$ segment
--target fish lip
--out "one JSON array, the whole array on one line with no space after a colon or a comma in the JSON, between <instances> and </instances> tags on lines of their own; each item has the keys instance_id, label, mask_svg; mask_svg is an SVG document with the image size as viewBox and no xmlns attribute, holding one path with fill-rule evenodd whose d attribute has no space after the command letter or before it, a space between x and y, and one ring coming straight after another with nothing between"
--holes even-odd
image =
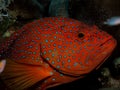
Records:
<instances>
[{"instance_id":1,"label":"fish lip","mask_svg":"<svg viewBox=\"0 0 120 90\"><path fill-rule=\"evenodd\" d=\"M100 45L100 51L97 55L96 59L98 59L102 58L99 63L101 63L97 65L100 65L102 62L103 64L106 60L111 54L115 48L117 44L117 41L112 37L107 39ZM104 48L101 48L102 47ZM101 62L101 60L102 60L102 61Z\"/></svg>"},{"instance_id":2,"label":"fish lip","mask_svg":"<svg viewBox=\"0 0 120 90\"><path fill-rule=\"evenodd\" d=\"M106 55L112 53L112 52L115 48L117 44L117 41L112 37L109 38L103 42L103 43L99 46L104 48L100 51L103 51L101 53L102 55Z\"/></svg>"},{"instance_id":3,"label":"fish lip","mask_svg":"<svg viewBox=\"0 0 120 90\"><path fill-rule=\"evenodd\" d=\"M112 46L111 47L115 48L117 44L117 42L113 37L109 37L109 38L105 40L102 44L99 45L99 47L105 46L106 45L107 46L111 44ZM108 45L108 43L109 43L109 44Z\"/></svg>"}]
</instances>

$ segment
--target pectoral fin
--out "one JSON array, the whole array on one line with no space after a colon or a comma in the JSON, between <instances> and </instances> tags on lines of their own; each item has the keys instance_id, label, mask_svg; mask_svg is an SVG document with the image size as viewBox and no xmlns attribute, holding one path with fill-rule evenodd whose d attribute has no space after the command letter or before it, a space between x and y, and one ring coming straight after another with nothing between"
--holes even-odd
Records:
<instances>
[{"instance_id":1,"label":"pectoral fin","mask_svg":"<svg viewBox=\"0 0 120 90\"><path fill-rule=\"evenodd\" d=\"M2 60L1 62L0 60L0 73L3 72L4 68L6 64L6 60Z\"/></svg>"},{"instance_id":2,"label":"pectoral fin","mask_svg":"<svg viewBox=\"0 0 120 90\"><path fill-rule=\"evenodd\" d=\"M30 87L39 81L44 79L50 76L50 74L48 70L46 70L46 68L39 66L35 66L20 64L15 62L11 60L7 60L6 66L5 69L1 75L1 77L5 83L10 89L15 90L23 90L28 88L29 87Z\"/></svg>"}]
</instances>

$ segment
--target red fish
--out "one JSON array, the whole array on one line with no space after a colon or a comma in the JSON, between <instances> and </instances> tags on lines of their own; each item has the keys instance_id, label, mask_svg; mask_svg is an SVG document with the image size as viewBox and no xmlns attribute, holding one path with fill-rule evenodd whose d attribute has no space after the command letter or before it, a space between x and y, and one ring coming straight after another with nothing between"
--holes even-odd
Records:
<instances>
[{"instance_id":1,"label":"red fish","mask_svg":"<svg viewBox=\"0 0 120 90\"><path fill-rule=\"evenodd\" d=\"M92 70L96 69L110 56L116 45L116 41L112 36L96 27L97 26L90 26L76 20L68 18L56 17L50 17L48 18L43 18L39 20L36 20L23 26L18 32L16 32L5 42L1 45L0 53L2 59L6 59L7 61L5 69L1 75L1 77L8 87L12 89L13 90L17 90L15 89L21 90L26 89L34 85L39 82L40 82L38 90L46 90L47 88L66 83L71 82L75 80L83 77L87 74L91 72Z\"/></svg>"}]
</instances>

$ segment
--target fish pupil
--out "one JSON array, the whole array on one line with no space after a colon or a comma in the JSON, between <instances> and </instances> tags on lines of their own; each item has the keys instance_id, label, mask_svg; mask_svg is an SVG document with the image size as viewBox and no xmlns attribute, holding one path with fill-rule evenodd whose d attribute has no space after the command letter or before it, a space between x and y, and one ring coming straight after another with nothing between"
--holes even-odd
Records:
<instances>
[{"instance_id":1,"label":"fish pupil","mask_svg":"<svg viewBox=\"0 0 120 90\"><path fill-rule=\"evenodd\" d=\"M79 33L78 36L80 38L84 37L84 34L83 33Z\"/></svg>"}]
</instances>

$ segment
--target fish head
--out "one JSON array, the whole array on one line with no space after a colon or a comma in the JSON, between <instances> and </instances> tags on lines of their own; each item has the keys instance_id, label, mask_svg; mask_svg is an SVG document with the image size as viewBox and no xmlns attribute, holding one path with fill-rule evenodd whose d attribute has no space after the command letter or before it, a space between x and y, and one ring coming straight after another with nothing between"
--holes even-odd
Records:
<instances>
[{"instance_id":1,"label":"fish head","mask_svg":"<svg viewBox=\"0 0 120 90\"><path fill-rule=\"evenodd\" d=\"M84 58L82 62L84 62L84 66L87 67L89 67L90 65L89 71L94 70L92 69L97 68L109 57L116 46L117 42L111 35L104 31L99 29L97 26L92 26L92 27L88 29L88 28L83 29L79 31L78 36L79 43L80 42L82 42L80 46L81 47L82 47L81 51L83 52L78 55L80 55L82 59L83 58ZM85 53L82 56L81 56L82 53L83 53ZM85 30L86 29L88 30Z\"/></svg>"},{"instance_id":2,"label":"fish head","mask_svg":"<svg viewBox=\"0 0 120 90\"><path fill-rule=\"evenodd\" d=\"M104 62L110 55L114 49L116 45L116 41L112 36L96 27L97 26L89 26L82 23L76 22L78 23L72 24L70 27L68 21L68 25L64 26L60 26L62 27L56 31L50 32L46 31L43 33L47 33L42 37L41 42L41 57L42 57L55 69L62 73L75 76L80 76L80 75L88 73ZM47 38L46 35L46 34L48 34ZM69 28L67 27L69 26Z\"/></svg>"}]
</instances>

